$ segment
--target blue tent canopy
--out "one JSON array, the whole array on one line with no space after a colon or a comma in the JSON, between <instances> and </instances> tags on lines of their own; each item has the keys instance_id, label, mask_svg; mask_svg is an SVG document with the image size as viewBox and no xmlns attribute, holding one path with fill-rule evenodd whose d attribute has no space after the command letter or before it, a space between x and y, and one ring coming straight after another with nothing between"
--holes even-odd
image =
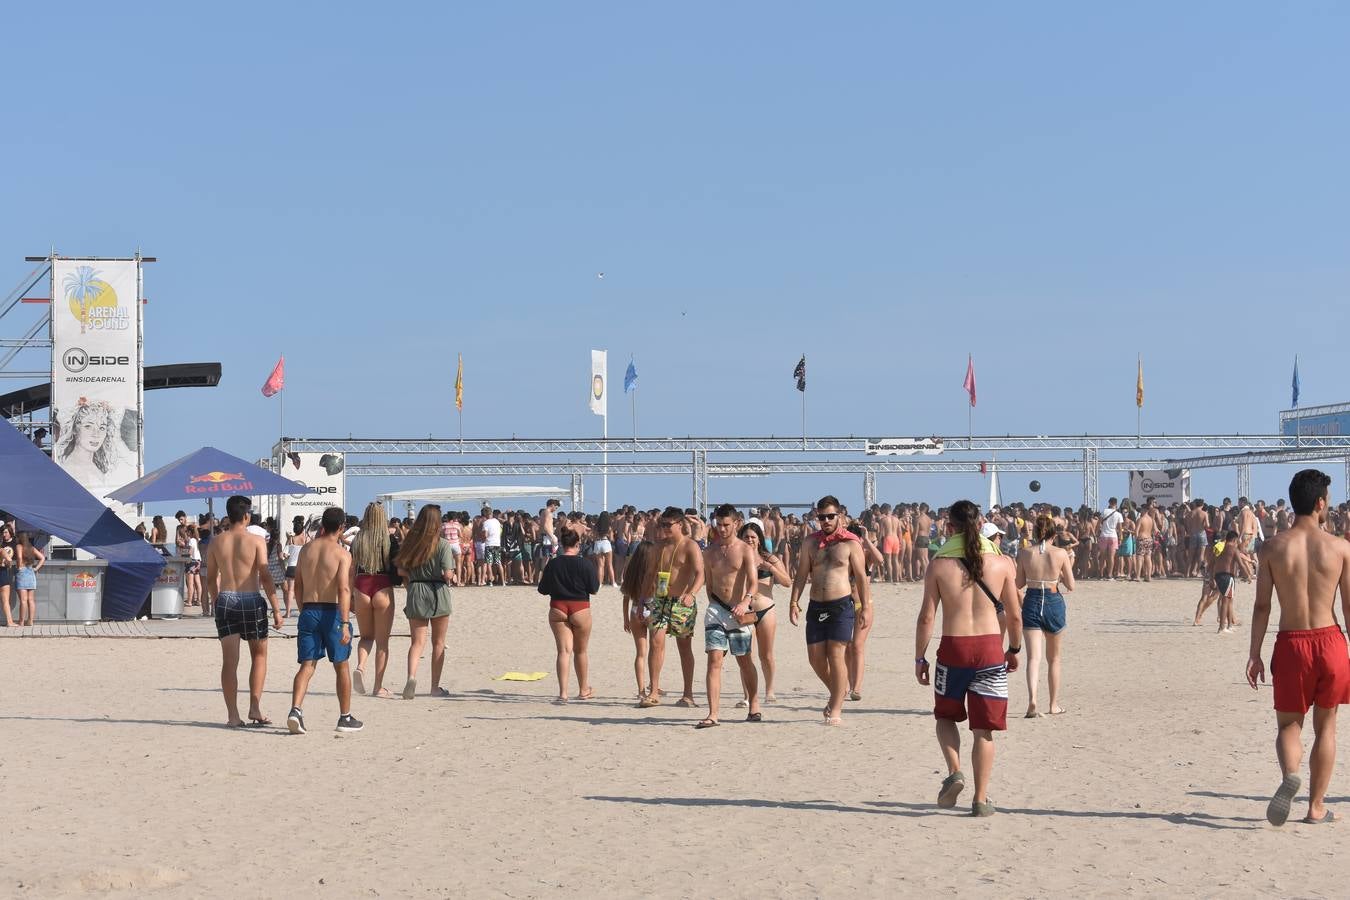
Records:
<instances>
[{"instance_id":1,"label":"blue tent canopy","mask_svg":"<svg viewBox=\"0 0 1350 900\"><path fill-rule=\"evenodd\" d=\"M190 499L206 500L233 495L255 496L311 493L312 489L300 483L283 477L213 447L204 447L174 461L107 495L111 499L125 503L141 503Z\"/></svg>"},{"instance_id":2,"label":"blue tent canopy","mask_svg":"<svg viewBox=\"0 0 1350 900\"><path fill-rule=\"evenodd\" d=\"M128 620L135 618L163 567L163 557L132 529L7 421L0 425L0 469L6 476L0 479L0 506L27 526L48 532L109 562L103 593L102 614L105 619Z\"/></svg>"}]
</instances>

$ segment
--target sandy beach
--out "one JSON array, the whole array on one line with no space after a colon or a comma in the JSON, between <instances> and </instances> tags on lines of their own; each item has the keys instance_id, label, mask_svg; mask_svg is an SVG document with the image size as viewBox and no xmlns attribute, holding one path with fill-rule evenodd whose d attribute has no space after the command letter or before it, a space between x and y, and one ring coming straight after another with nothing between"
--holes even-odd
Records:
<instances>
[{"instance_id":1,"label":"sandy beach","mask_svg":"<svg viewBox=\"0 0 1350 900\"><path fill-rule=\"evenodd\" d=\"M25 897L548 896L579 890L625 897L876 896L931 889L1015 896L1157 894L1324 896L1338 894L1340 829L1301 825L1305 799L1282 830L1265 824L1265 802L1278 783L1270 689L1252 692L1243 681L1247 636L1189 626L1199 582L1085 584L1070 597L1063 716L1025 721L1026 681L1013 675L1009 732L999 736L991 819L968 819L969 792L954 812L932 805L942 773L928 690L915 683L910 665L918 586L880 587L865 698L846 707L843 728L819 725L824 692L808 668L802 631L780 623L778 697L761 724L743 723L733 665L726 666L723 728L695 731L700 710L634 708L630 637L621 630L618 592L607 587L596 600L592 666L597 699L556 707L545 599L523 588L455 591L447 679L451 700L355 700L364 733L336 736L331 667L323 663L306 706L310 734L290 737L283 729L296 650L293 640L273 640L264 709L280 728L226 730L215 639L40 638L0 640L4 852L0 859L0 894ZM1342 760L1329 793L1333 809L1346 804L1350 772ZM407 638L395 638L389 682L401 687ZM547 680L526 684L493 680L506 671L551 671ZM1249 617L1253 588L1238 586L1239 617ZM664 686L678 686L678 664L671 648ZM696 688L702 705L703 657L699 634Z\"/></svg>"}]
</instances>

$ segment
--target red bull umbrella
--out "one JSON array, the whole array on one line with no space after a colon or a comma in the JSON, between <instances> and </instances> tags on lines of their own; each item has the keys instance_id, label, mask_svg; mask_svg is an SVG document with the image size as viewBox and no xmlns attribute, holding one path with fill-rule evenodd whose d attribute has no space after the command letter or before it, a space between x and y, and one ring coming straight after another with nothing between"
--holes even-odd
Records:
<instances>
[{"instance_id":1,"label":"red bull umbrella","mask_svg":"<svg viewBox=\"0 0 1350 900\"><path fill-rule=\"evenodd\" d=\"M204 447L166 465L107 495L110 499L128 504L189 499L211 500L235 495L256 496L311 493L311 488L212 447Z\"/></svg>"}]
</instances>

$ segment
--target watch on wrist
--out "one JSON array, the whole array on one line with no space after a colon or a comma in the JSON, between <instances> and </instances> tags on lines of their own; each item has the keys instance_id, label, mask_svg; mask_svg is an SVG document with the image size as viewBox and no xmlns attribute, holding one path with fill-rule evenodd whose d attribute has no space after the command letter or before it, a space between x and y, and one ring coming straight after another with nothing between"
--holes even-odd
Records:
<instances>
[{"instance_id":1,"label":"watch on wrist","mask_svg":"<svg viewBox=\"0 0 1350 900\"><path fill-rule=\"evenodd\" d=\"M1010 645L1007 649L1006 653L1011 653L1015 655L1020 653L1021 647L1019 646L1015 647Z\"/></svg>"}]
</instances>

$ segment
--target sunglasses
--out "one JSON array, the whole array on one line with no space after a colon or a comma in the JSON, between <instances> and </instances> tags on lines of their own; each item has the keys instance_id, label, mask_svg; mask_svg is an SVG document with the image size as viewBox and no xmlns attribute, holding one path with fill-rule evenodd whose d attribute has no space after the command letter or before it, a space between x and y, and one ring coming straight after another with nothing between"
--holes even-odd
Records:
<instances>
[{"instance_id":1,"label":"sunglasses","mask_svg":"<svg viewBox=\"0 0 1350 900\"><path fill-rule=\"evenodd\" d=\"M815 517L817 521L834 521L838 515L837 513L818 513Z\"/></svg>"}]
</instances>

